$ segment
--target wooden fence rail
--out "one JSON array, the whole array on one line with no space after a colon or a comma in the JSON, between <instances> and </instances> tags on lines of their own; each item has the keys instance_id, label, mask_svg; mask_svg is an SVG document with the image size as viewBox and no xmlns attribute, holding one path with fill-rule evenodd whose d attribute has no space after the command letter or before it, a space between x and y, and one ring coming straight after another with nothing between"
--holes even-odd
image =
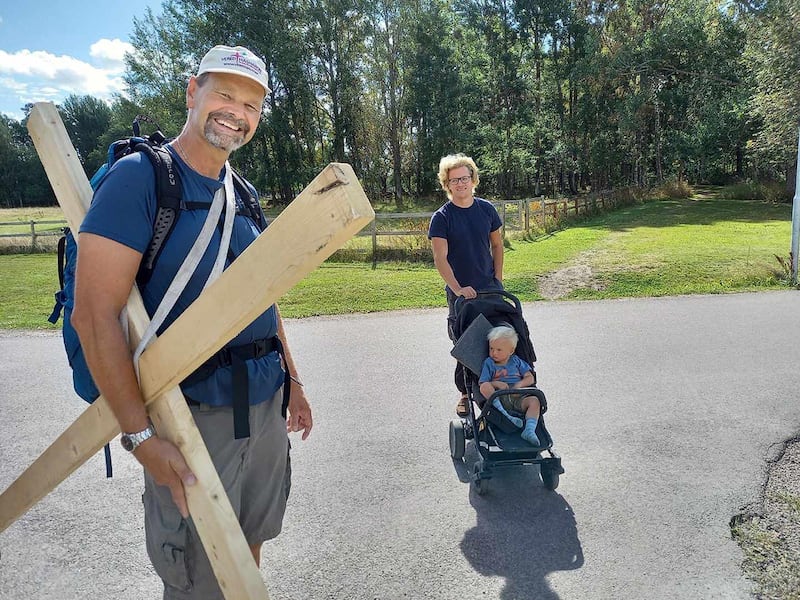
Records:
<instances>
[{"instance_id":1,"label":"wooden fence rail","mask_svg":"<svg viewBox=\"0 0 800 600\"><path fill-rule=\"evenodd\" d=\"M571 198L548 199L543 197L536 198L493 202L498 211L505 231L527 231L534 227L549 229L555 227L566 218L610 208L616 206L617 202L610 192L600 192L595 194ZM378 237L427 236L427 222L434 213L426 212L415 213L378 213L371 225L360 232L357 237L372 237L373 266L378 259ZM26 232L0 233L0 238L15 238L22 241L15 246L27 248L31 252L44 249L37 245L41 238L60 236L62 228L68 224L65 220L0 222L0 232L5 228L27 226ZM418 229L387 229L387 224L399 220L421 222ZM48 228L42 231L41 226L51 226L58 225L57 229Z\"/></svg>"},{"instance_id":2,"label":"wooden fence rail","mask_svg":"<svg viewBox=\"0 0 800 600\"><path fill-rule=\"evenodd\" d=\"M0 238L12 238L24 240L30 238L30 243L29 248L30 252L37 252L37 241L42 237L54 237L62 235L62 230L68 223L64 220L54 220L38 221L33 220L25 222L21 221L5 222L0 222L0 232L5 227L14 227L18 228L25 225L29 228L25 233L20 232L14 233L4 233L0 234ZM37 226L46 226L49 225L59 225L59 228L55 230L49 229L43 230L37 230Z\"/></svg>"}]
</instances>

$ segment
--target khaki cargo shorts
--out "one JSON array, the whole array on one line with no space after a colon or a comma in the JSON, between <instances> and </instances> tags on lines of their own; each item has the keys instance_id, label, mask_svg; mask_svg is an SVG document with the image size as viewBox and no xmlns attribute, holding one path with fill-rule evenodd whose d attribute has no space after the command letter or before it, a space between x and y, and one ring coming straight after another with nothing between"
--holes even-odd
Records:
<instances>
[{"instance_id":1,"label":"khaki cargo shorts","mask_svg":"<svg viewBox=\"0 0 800 600\"><path fill-rule=\"evenodd\" d=\"M232 408L201 405L190 408L241 525L248 544L253 545L275 537L280 533L291 482L291 469L286 421L281 415L282 389L271 400L250 407L250 438L234 440ZM147 551L154 568L163 581L165 600L223 600L222 595L192 520L183 520L166 486L157 486L145 472L144 510Z\"/></svg>"}]
</instances>

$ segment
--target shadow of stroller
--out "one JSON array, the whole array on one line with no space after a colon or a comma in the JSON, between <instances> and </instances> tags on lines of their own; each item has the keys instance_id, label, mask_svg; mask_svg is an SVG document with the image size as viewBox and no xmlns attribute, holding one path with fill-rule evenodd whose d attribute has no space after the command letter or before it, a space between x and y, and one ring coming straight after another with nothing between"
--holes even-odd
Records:
<instances>
[{"instance_id":1,"label":"shadow of stroller","mask_svg":"<svg viewBox=\"0 0 800 600\"><path fill-rule=\"evenodd\" d=\"M556 600L560 597L549 587L545 578L549 573L580 568L584 561L574 514L570 506L560 494L545 489L538 476L537 469L519 468L499 472L491 481L491 487L486 495L480 497L472 487L469 499L477 514L477 525L466 532L460 545L463 553L475 570L485 576L499 576L506 578L506 585L499 597L500 600Z\"/></svg>"}]
</instances>

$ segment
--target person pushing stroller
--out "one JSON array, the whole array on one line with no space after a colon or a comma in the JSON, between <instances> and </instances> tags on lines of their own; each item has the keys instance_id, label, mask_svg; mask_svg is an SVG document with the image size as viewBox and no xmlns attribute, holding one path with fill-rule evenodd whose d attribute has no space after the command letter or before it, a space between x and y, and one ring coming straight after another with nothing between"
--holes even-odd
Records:
<instances>
[{"instance_id":1,"label":"person pushing stroller","mask_svg":"<svg viewBox=\"0 0 800 600\"><path fill-rule=\"evenodd\" d=\"M447 202L434 213L430 222L428 234L431 244L435 267L445 283L448 308L447 327L448 335L455 344L456 303L459 297L468 300L475 299L480 291L494 289L502 290L504 251L501 219L491 202L475 196L474 192L479 183L478 167L471 157L459 153L442 157L439 164L438 179L448 198ZM454 383L461 394L456 407L457 416L464 417L468 414L467 391L464 385L463 365L457 362L454 375Z\"/></svg>"},{"instance_id":2,"label":"person pushing stroller","mask_svg":"<svg viewBox=\"0 0 800 600\"><path fill-rule=\"evenodd\" d=\"M487 336L489 344L489 355L484 361L479 379L479 388L482 395L488 400L495 391L530 387L535 384L533 369L530 365L514 353L519 340L518 334L512 327L501 325L490 330ZM518 428L522 428L521 437L527 442L536 447L541 445L536 433L536 429L540 413L540 405L538 397L522 393L501 394L492 401L492 406L507 418ZM525 420L513 415L511 411L525 415Z\"/></svg>"}]
</instances>

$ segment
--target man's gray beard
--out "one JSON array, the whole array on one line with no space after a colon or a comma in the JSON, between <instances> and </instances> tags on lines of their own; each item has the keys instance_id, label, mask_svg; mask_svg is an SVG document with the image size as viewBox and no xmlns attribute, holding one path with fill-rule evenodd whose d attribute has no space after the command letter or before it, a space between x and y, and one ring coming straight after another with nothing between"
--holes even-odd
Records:
<instances>
[{"instance_id":1,"label":"man's gray beard","mask_svg":"<svg viewBox=\"0 0 800 600\"><path fill-rule=\"evenodd\" d=\"M229 153L233 152L244 145L245 141L245 135L244 131L241 135L226 135L217 133L214 129L213 118L209 116L204 128L204 136L210 144Z\"/></svg>"},{"instance_id":2,"label":"man's gray beard","mask_svg":"<svg viewBox=\"0 0 800 600\"><path fill-rule=\"evenodd\" d=\"M244 136L238 136L238 138L234 136L221 135L213 131L213 127L209 122L204 131L205 136L209 143L218 148L230 153L236 150L244 145Z\"/></svg>"}]
</instances>

